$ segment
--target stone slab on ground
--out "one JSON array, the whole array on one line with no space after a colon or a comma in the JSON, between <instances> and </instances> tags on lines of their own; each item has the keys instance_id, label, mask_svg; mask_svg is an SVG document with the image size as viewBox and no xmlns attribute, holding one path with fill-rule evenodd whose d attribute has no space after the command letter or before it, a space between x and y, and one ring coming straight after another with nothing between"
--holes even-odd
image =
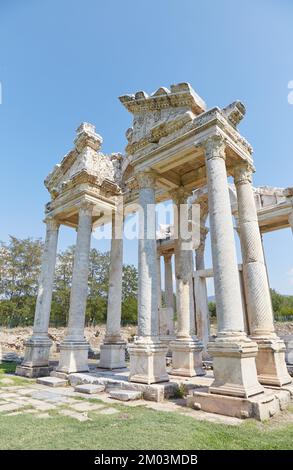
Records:
<instances>
[{"instance_id":1,"label":"stone slab on ground","mask_svg":"<svg viewBox=\"0 0 293 470\"><path fill-rule=\"evenodd\" d=\"M158 402L162 401L165 399L175 396L179 389L179 385L178 382L167 382L156 384L151 384L151 385L139 383L131 382L128 381L128 374L123 375L110 371L95 371L97 372L92 371L89 373L73 373L69 375L69 381L72 386L76 386L82 384L87 384L104 385L108 391L116 387L124 390L130 390L142 392L143 399Z\"/></svg>"},{"instance_id":2,"label":"stone slab on ground","mask_svg":"<svg viewBox=\"0 0 293 470\"><path fill-rule=\"evenodd\" d=\"M40 384L52 387L63 387L69 384L67 380L56 377L47 376L49 377L47 377L41 377L37 379L37 383Z\"/></svg>"},{"instance_id":3,"label":"stone slab on ground","mask_svg":"<svg viewBox=\"0 0 293 470\"><path fill-rule=\"evenodd\" d=\"M39 413L35 415L37 416L35 417L42 419L46 419L52 417L47 413Z\"/></svg>"},{"instance_id":4,"label":"stone slab on ground","mask_svg":"<svg viewBox=\"0 0 293 470\"><path fill-rule=\"evenodd\" d=\"M122 401L126 401L137 400L142 398L142 392L138 391L124 390L120 390L114 389L109 391L109 396L114 399Z\"/></svg>"},{"instance_id":5,"label":"stone slab on ground","mask_svg":"<svg viewBox=\"0 0 293 470\"><path fill-rule=\"evenodd\" d=\"M105 408L100 411L99 410L99 414L107 415L111 415L114 414L119 413L119 410L118 410L114 408Z\"/></svg>"},{"instance_id":6,"label":"stone slab on ground","mask_svg":"<svg viewBox=\"0 0 293 470\"><path fill-rule=\"evenodd\" d=\"M85 414L70 410L64 409L62 410L60 410L59 413L65 416L67 416L78 420L79 421L83 422L84 421L88 421L90 418Z\"/></svg>"},{"instance_id":7,"label":"stone slab on ground","mask_svg":"<svg viewBox=\"0 0 293 470\"><path fill-rule=\"evenodd\" d=\"M25 403L35 408L40 411L45 411L54 410L56 407L57 406L52 404L44 401L32 399L29 400Z\"/></svg>"},{"instance_id":8,"label":"stone slab on ground","mask_svg":"<svg viewBox=\"0 0 293 470\"><path fill-rule=\"evenodd\" d=\"M76 411L84 412L89 411L98 410L96 409L104 408L104 405L100 404L91 403L85 402L78 402L78 403L70 405L70 408L75 410Z\"/></svg>"},{"instance_id":9,"label":"stone slab on ground","mask_svg":"<svg viewBox=\"0 0 293 470\"><path fill-rule=\"evenodd\" d=\"M288 406L290 399L290 391L265 389L265 392L248 398L242 398L202 392L196 391L189 397L187 397L187 406L194 408L194 409L222 415L240 418L253 418L262 421L266 420L273 416Z\"/></svg>"},{"instance_id":10,"label":"stone slab on ground","mask_svg":"<svg viewBox=\"0 0 293 470\"><path fill-rule=\"evenodd\" d=\"M8 378L3 378L1 379L0 380L0 386L3 385L9 385L14 384L14 381L12 379Z\"/></svg>"},{"instance_id":11,"label":"stone slab on ground","mask_svg":"<svg viewBox=\"0 0 293 470\"><path fill-rule=\"evenodd\" d=\"M105 390L105 386L104 385L88 384L81 384L83 385L78 385L75 387L75 391L80 393L89 394L96 394L104 391Z\"/></svg>"},{"instance_id":12,"label":"stone slab on ground","mask_svg":"<svg viewBox=\"0 0 293 470\"><path fill-rule=\"evenodd\" d=\"M26 405L19 403L6 403L8 404L0 405L0 412L11 411L15 411L20 409L24 407Z\"/></svg>"}]
</instances>

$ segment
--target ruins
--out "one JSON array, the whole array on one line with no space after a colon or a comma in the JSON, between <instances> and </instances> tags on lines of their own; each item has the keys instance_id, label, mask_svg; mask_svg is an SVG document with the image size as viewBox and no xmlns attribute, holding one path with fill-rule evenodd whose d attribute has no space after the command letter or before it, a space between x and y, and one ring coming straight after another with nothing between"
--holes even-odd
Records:
<instances>
[{"instance_id":1,"label":"ruins","mask_svg":"<svg viewBox=\"0 0 293 470\"><path fill-rule=\"evenodd\" d=\"M32 337L27 340L24 360L17 370L17 374L32 377L44 377L50 374L49 354L51 345L48 332L59 226L64 225L77 229L67 334L60 345L60 361L54 374L61 376L88 372L88 344L84 337L84 330L88 269L91 233L101 223L112 222L111 261L106 334L101 347L100 370L125 369L125 350L127 346L130 359L127 380L129 384L151 387L160 384L168 390L181 379L189 381L204 380L203 355L208 355L213 360L213 378L206 389L195 388L188 400L188 405L202 410L242 417L269 417L287 404L293 391L285 360L285 343L275 333L268 279L262 244L262 233L289 226L293 229L293 189L273 190L266 188L252 188L252 175L255 170L251 146L240 134L237 127L245 114L245 106L237 100L224 108L206 109L205 103L186 82L162 88L150 95L142 91L120 97L121 104L133 115L133 125L126 133L127 143L125 156L118 153L106 155L101 152L102 139L91 124L84 123L78 128L73 148L44 180L52 199L45 209L46 239ZM139 214L138 265L138 334L134 342L126 345L120 336L123 250L123 223L125 215L136 206ZM193 204L200 205L200 238L198 246L187 243L181 231L181 223L185 215L184 207ZM156 203L173 200L175 229L170 228L156 240ZM210 341L205 280L209 275L214 277L217 317L217 336ZM207 231L206 222L208 216L211 240L213 268L206 271L204 264L204 248ZM233 218L241 241L242 265L237 266ZM173 253L175 260L177 326L175 329L172 261ZM161 269L160 256L164 256L165 306L161 305ZM166 367L166 354L172 356L171 368ZM234 185L228 185L228 177L233 177Z\"/></svg>"}]
</instances>

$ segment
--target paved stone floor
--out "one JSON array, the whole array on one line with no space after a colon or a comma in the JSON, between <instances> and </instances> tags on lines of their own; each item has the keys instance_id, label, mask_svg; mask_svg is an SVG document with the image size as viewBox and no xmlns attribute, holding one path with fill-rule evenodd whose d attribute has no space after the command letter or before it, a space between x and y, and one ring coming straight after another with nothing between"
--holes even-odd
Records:
<instances>
[{"instance_id":1,"label":"paved stone floor","mask_svg":"<svg viewBox=\"0 0 293 470\"><path fill-rule=\"evenodd\" d=\"M103 392L93 395L86 395L82 393L75 392L73 387L51 388L28 380L28 384L20 386L9 386L7 382L6 387L0 387L0 415L11 416L27 413L31 413L40 419L49 419L53 415L68 416L81 422L91 420L89 413L114 416L124 412L123 407L143 406L160 411L171 412L177 412L198 420L203 420L234 425L240 424L241 420L190 409L184 406L184 399L180 399L159 403L141 400L126 402L120 402L109 397L109 391Z\"/></svg>"}]
</instances>

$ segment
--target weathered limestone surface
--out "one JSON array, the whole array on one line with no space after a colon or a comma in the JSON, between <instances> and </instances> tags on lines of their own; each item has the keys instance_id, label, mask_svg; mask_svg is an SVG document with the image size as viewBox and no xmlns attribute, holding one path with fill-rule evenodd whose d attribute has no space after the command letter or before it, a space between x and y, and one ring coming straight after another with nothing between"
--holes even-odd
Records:
<instances>
[{"instance_id":1,"label":"weathered limestone surface","mask_svg":"<svg viewBox=\"0 0 293 470\"><path fill-rule=\"evenodd\" d=\"M202 366L202 344L194 334L192 330L194 317L192 319L193 312L191 308L191 285L193 268L192 251L192 246L189 240L184 240L181 230L180 218L183 216L184 207L187 203L188 194L185 193L183 189L179 189L177 193L173 197L177 207L177 211L175 211L175 224L178 228L178 236L175 241L175 266L177 286L177 308L178 322L176 339L169 344L172 351L172 374L190 377L197 375L205 375Z\"/></svg>"},{"instance_id":2,"label":"weathered limestone surface","mask_svg":"<svg viewBox=\"0 0 293 470\"><path fill-rule=\"evenodd\" d=\"M54 219L48 218L46 222L46 237L42 261L41 273L39 283L34 322L33 336L26 341L26 347L24 359L21 365L17 367L15 374L30 377L47 376L50 372L49 363L49 354L52 343L48 335L48 330L50 314L56 256L58 237L59 224Z\"/></svg>"},{"instance_id":3,"label":"weathered limestone surface","mask_svg":"<svg viewBox=\"0 0 293 470\"><path fill-rule=\"evenodd\" d=\"M61 345L60 361L52 379L69 377L72 381L115 386L141 392L150 399L160 400L178 390L178 384L168 382L166 367L166 348L160 337L168 342L174 333L173 280L169 241L158 254L164 256L166 308L161 305L161 276L156 247L155 204L174 197L181 217L181 202L197 188L202 198L201 242L196 251L196 272L193 286L193 248L186 248L181 232L175 242L175 260L178 326L175 340L170 343L173 354L172 373L188 377L202 374L201 359L203 345L194 334L197 330L213 359L214 380L207 393L196 393L192 405L210 411L244 417L254 416L267 419L285 406L292 392L284 362L284 344L274 333L267 276L258 225L263 233L283 227L293 226L293 188L260 188L253 190L247 168L252 166L252 148L236 129L245 112L245 106L238 100L221 109L217 107L207 110L205 104L188 83L179 83L169 89L162 87L149 96L143 91L121 97L121 102L133 115L133 125L126 133L128 142L124 159L120 154L103 155L100 151L102 140L91 124L84 123L78 128L74 147L46 179L45 183L52 199L46 206L46 217L56 225L48 226L37 304L33 337L28 340L24 362L18 370L20 374L34 376L48 374L49 349L48 328L56 252L58 224L78 228L71 290L69 320L67 335ZM91 381L87 374L77 373L88 370L88 345L84 337L84 329L91 230L100 224L110 222L114 211L116 223L120 195L130 212L132 203L140 203L138 322L138 336L134 343L129 345L130 365L129 383L124 377L100 377L110 371L99 371L99 376ZM112 235L111 264L106 333L101 350L100 366L106 369L123 368L125 359L125 344L120 337L122 264L122 239ZM208 343L209 331L204 266L205 223L207 215L206 195L209 211L218 324L217 340ZM247 303L248 323L244 322L244 306L234 241L231 207L241 239L244 278L243 289ZM275 392L265 392L259 382L283 388ZM228 188L227 175L235 177L236 188ZM194 302L197 316L196 327L194 321ZM121 211L120 231L123 225L123 211ZM205 199L202 189L207 184ZM248 328L251 339L244 333Z\"/></svg>"},{"instance_id":4,"label":"weathered limestone surface","mask_svg":"<svg viewBox=\"0 0 293 470\"><path fill-rule=\"evenodd\" d=\"M138 270L139 274L138 283L138 339L128 347L130 358L130 371L129 380L139 382L151 384L151 383L167 381L169 380L166 370L165 359L167 348L160 342L158 334L158 292L156 238L155 221L155 175L150 172L138 174L140 211L139 218L140 230L138 248Z\"/></svg>"},{"instance_id":5,"label":"weathered limestone surface","mask_svg":"<svg viewBox=\"0 0 293 470\"><path fill-rule=\"evenodd\" d=\"M109 282L108 303L107 316L106 335L100 349L100 358L99 367L112 369L125 367L125 353L126 343L122 338L120 333L121 317L122 285L123 251L123 214L119 206L113 214L112 219L112 231L111 248L110 267Z\"/></svg>"},{"instance_id":6,"label":"weathered limestone surface","mask_svg":"<svg viewBox=\"0 0 293 470\"><path fill-rule=\"evenodd\" d=\"M207 141L206 148L206 160L209 195L210 226L216 302L217 306L218 334L215 342L208 343L208 351L213 358L214 373L215 379L213 384L210 388L210 392L219 394L243 397L248 397L264 392L258 381L255 362L257 351L257 344L248 339L244 331L242 305L232 221L225 163L225 143L219 135Z\"/></svg>"},{"instance_id":7,"label":"weathered limestone surface","mask_svg":"<svg viewBox=\"0 0 293 470\"><path fill-rule=\"evenodd\" d=\"M285 335L287 336L283 336L282 339L284 341L286 348L285 355L286 363L290 365L293 365L293 335Z\"/></svg>"},{"instance_id":8,"label":"weathered limestone surface","mask_svg":"<svg viewBox=\"0 0 293 470\"><path fill-rule=\"evenodd\" d=\"M80 206L79 213L79 219L73 269L68 328L67 335L60 345L60 360L57 369L58 371L67 373L88 371L88 349L89 345L85 339L84 334L85 312L88 286L87 285L91 234L92 228L92 217L93 205L84 203Z\"/></svg>"},{"instance_id":9,"label":"weathered limestone surface","mask_svg":"<svg viewBox=\"0 0 293 470\"><path fill-rule=\"evenodd\" d=\"M256 359L256 363L259 381L266 385L281 386L291 382L285 363L285 347L284 343L275 333L273 319L273 314L266 268L258 222L257 212L255 204L252 186L252 169L249 165L245 164L235 168L234 172L234 176L237 193L238 204L239 226L241 244L243 263L243 271L247 308L250 336L258 345L258 353Z\"/></svg>"},{"instance_id":10,"label":"weathered limestone surface","mask_svg":"<svg viewBox=\"0 0 293 470\"><path fill-rule=\"evenodd\" d=\"M63 387L67 385L69 381L55 377L48 376L50 377L41 377L37 379L37 383L44 385L46 385L52 387Z\"/></svg>"}]
</instances>

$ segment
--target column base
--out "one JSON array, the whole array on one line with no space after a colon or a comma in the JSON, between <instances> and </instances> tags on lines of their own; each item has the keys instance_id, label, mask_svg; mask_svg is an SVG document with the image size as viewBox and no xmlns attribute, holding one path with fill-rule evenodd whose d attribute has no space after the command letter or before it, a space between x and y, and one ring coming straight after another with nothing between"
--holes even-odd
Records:
<instances>
[{"instance_id":1,"label":"column base","mask_svg":"<svg viewBox=\"0 0 293 470\"><path fill-rule=\"evenodd\" d=\"M16 369L16 375L24 376L29 377L41 377L49 374L51 369L49 366L49 356L50 350L52 343L48 336L44 337L35 337L33 336L25 342L25 353L24 358L21 364Z\"/></svg>"},{"instance_id":2,"label":"column base","mask_svg":"<svg viewBox=\"0 0 293 470\"><path fill-rule=\"evenodd\" d=\"M287 335L280 338L284 341L286 349L285 354L285 359L287 364L289 365L293 365L293 334L289 335Z\"/></svg>"},{"instance_id":3,"label":"column base","mask_svg":"<svg viewBox=\"0 0 293 470\"><path fill-rule=\"evenodd\" d=\"M60 356L59 363L55 371L68 374L78 372L89 372L88 361L88 356L89 344L84 340L70 340L65 339L60 345Z\"/></svg>"},{"instance_id":4,"label":"column base","mask_svg":"<svg viewBox=\"0 0 293 470\"><path fill-rule=\"evenodd\" d=\"M292 380L288 372L285 360L285 346L284 341L279 338L264 338L250 337L258 344L258 353L256 359L256 366L258 375L258 379L261 384L271 386L281 387L292 382Z\"/></svg>"},{"instance_id":5,"label":"column base","mask_svg":"<svg viewBox=\"0 0 293 470\"><path fill-rule=\"evenodd\" d=\"M167 347L156 339L154 340L150 339L138 340L133 344L129 345L128 350L130 357L130 368L129 381L134 382L150 384L169 381L169 377L166 370L166 361Z\"/></svg>"},{"instance_id":6,"label":"column base","mask_svg":"<svg viewBox=\"0 0 293 470\"><path fill-rule=\"evenodd\" d=\"M43 366L37 367L39 366L32 367L28 367L20 365L16 367L15 374L16 375L24 377L31 378L45 377L49 376L53 369L53 367L51 366Z\"/></svg>"},{"instance_id":7,"label":"column base","mask_svg":"<svg viewBox=\"0 0 293 470\"><path fill-rule=\"evenodd\" d=\"M202 376L206 374L202 367L202 354L203 346L201 342L196 338L191 337L189 338L176 339L170 343L170 348L172 352L172 369L170 373L173 375L190 377L197 376Z\"/></svg>"},{"instance_id":8,"label":"column base","mask_svg":"<svg viewBox=\"0 0 293 470\"><path fill-rule=\"evenodd\" d=\"M258 381L255 359L258 349L256 343L243 336L227 338L218 337L215 341L208 344L208 352L213 358L214 381L208 391L213 394L226 395L230 396L247 398L264 392L263 388Z\"/></svg>"},{"instance_id":9,"label":"column base","mask_svg":"<svg viewBox=\"0 0 293 470\"><path fill-rule=\"evenodd\" d=\"M125 368L125 354L126 344L123 340L122 342L110 343L104 342L106 343L101 344L100 349L100 355L99 368L110 369L118 369Z\"/></svg>"}]
</instances>

